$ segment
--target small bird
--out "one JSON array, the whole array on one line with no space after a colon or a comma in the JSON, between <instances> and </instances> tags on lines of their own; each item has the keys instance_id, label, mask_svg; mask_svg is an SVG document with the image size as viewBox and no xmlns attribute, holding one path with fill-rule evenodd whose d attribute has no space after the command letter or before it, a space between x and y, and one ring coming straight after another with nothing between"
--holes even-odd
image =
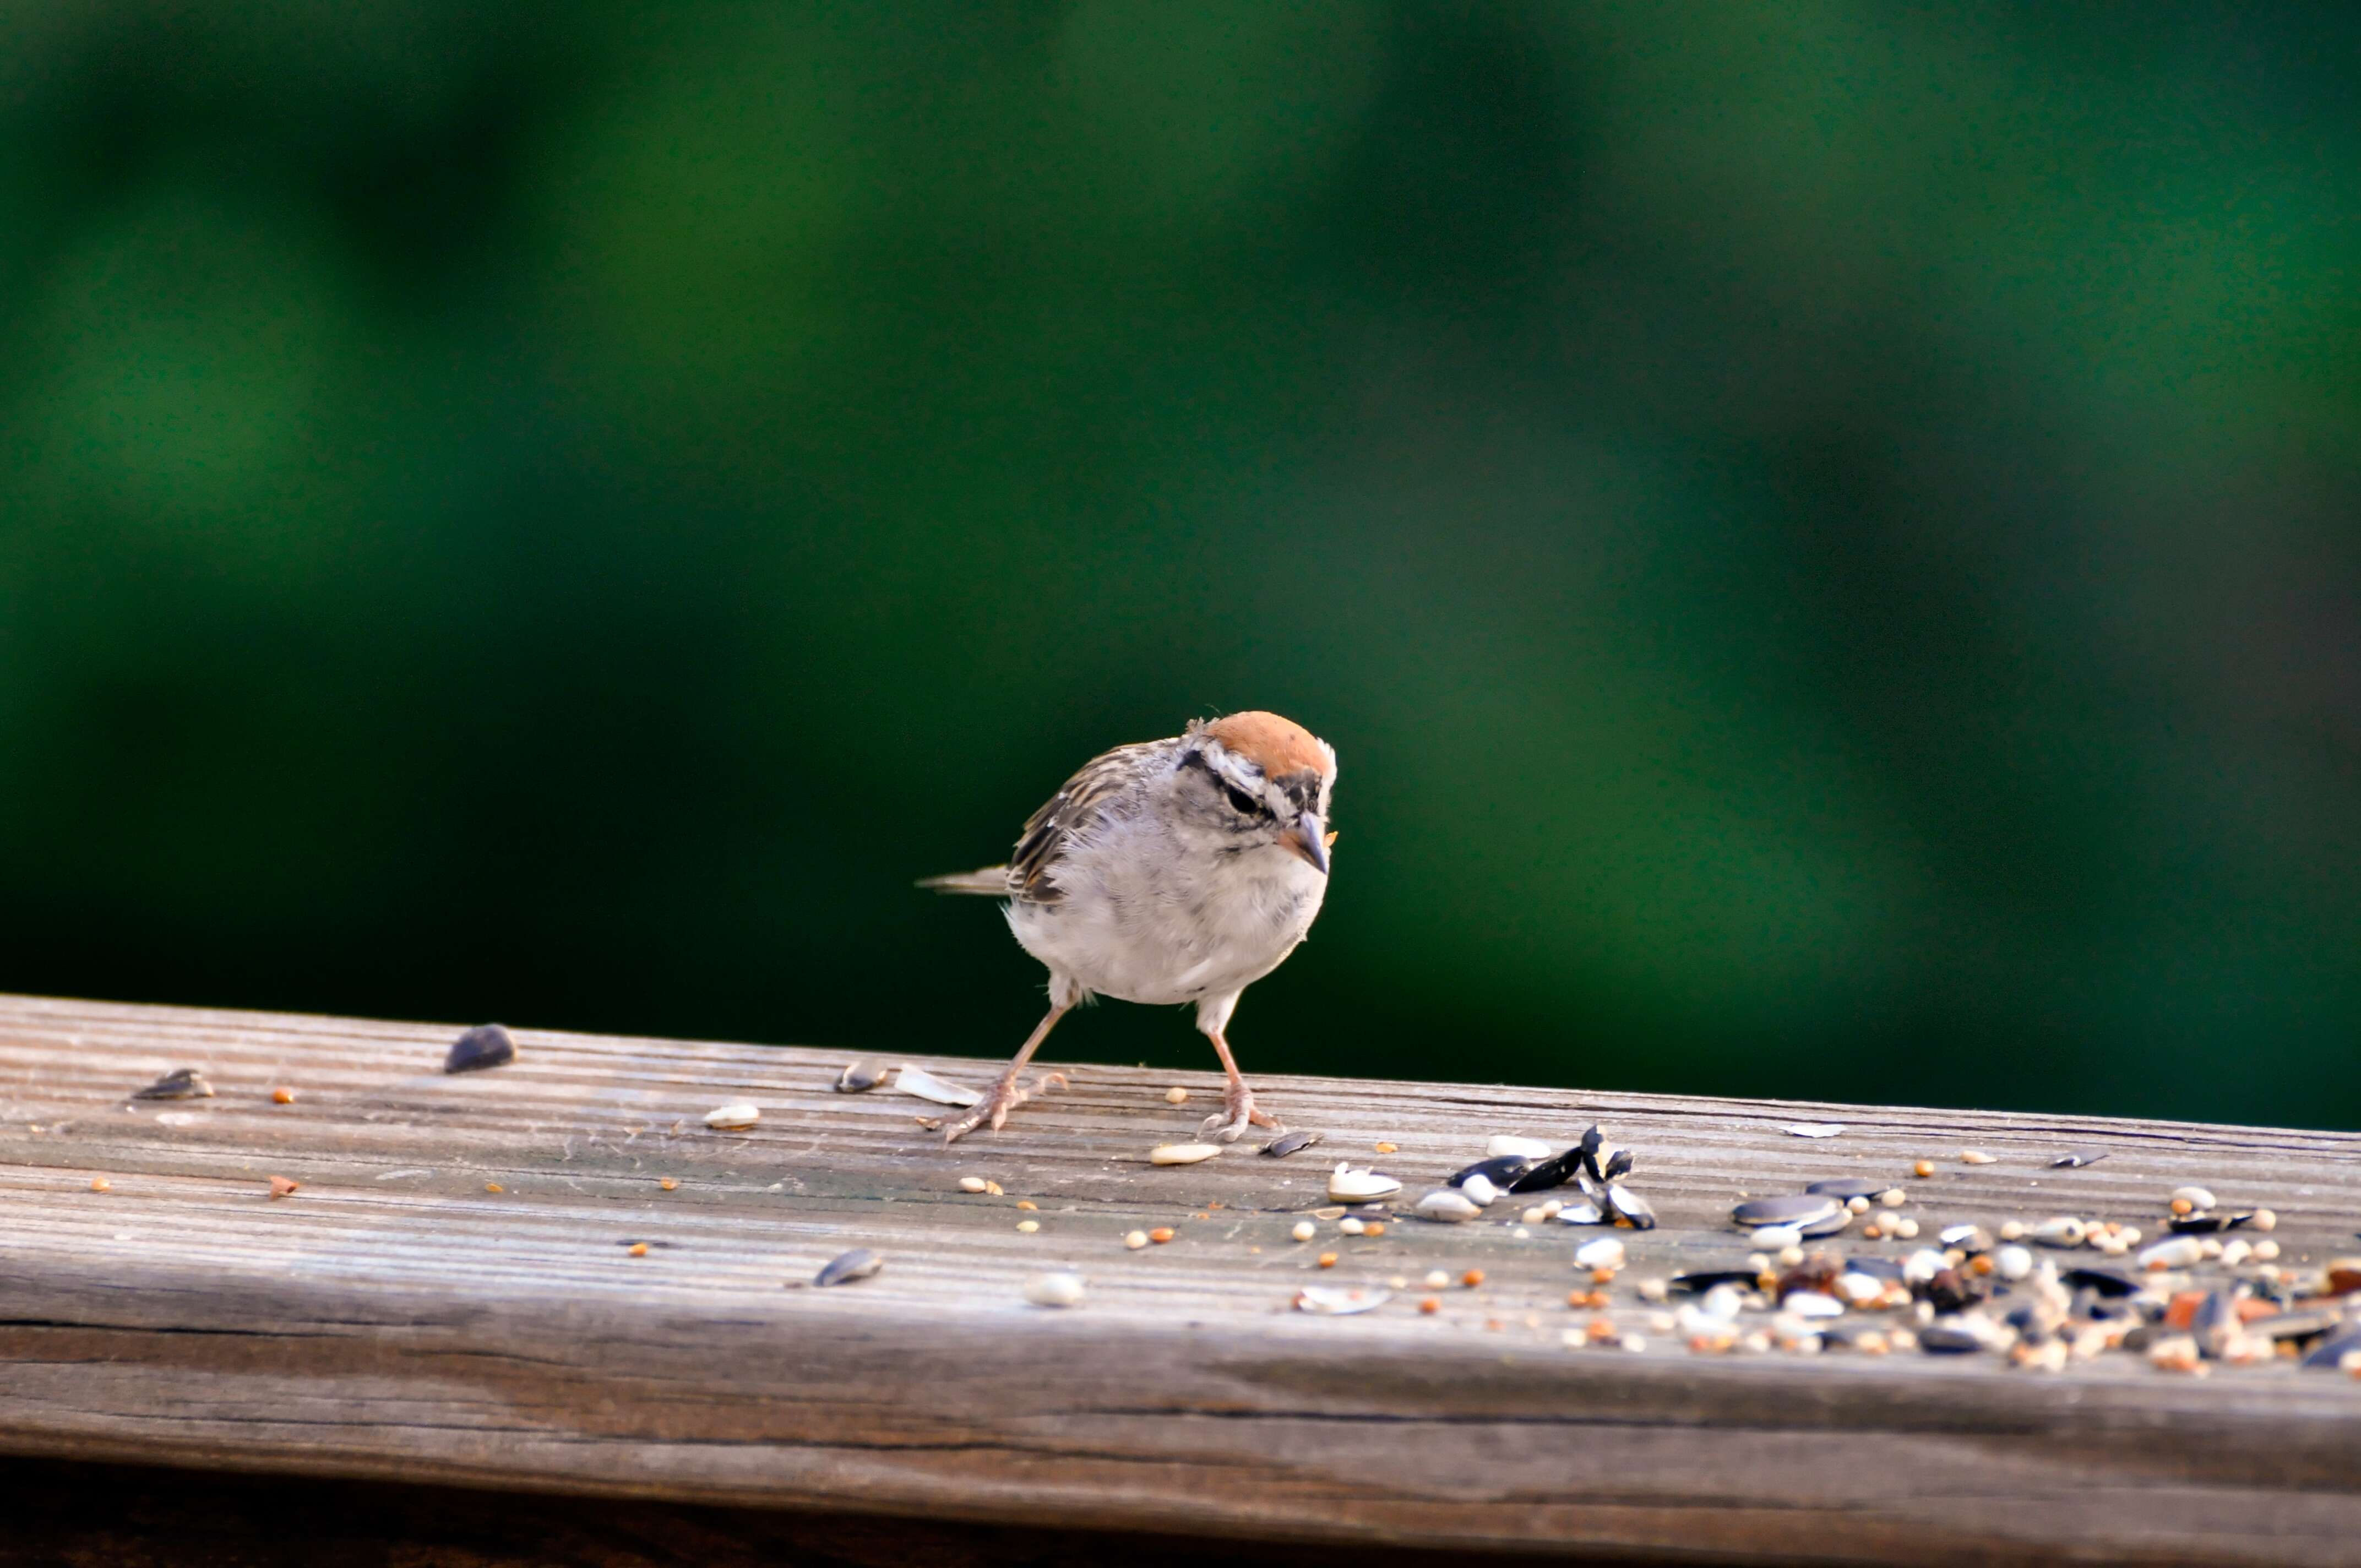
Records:
<instances>
[{"instance_id":1,"label":"small bird","mask_svg":"<svg viewBox=\"0 0 2361 1568\"><path fill-rule=\"evenodd\" d=\"M1269 712L1251 711L1191 723L1181 736L1118 747L1091 761L1027 821L1008 864L921 882L939 892L1006 897L1006 918L1019 944L1049 969L1049 1009L987 1096L944 1128L946 1145L987 1122L995 1131L1032 1091L1018 1076L1061 1015L1093 994L1148 1004L1195 1003L1198 1029L1211 1039L1227 1076L1224 1111L1207 1119L1202 1133L1235 1142L1249 1125L1280 1126L1257 1105L1226 1042L1225 1028L1245 986L1274 970L1302 940L1323 904L1334 834L1326 830L1336 766L1334 749L1294 722Z\"/></svg>"}]
</instances>

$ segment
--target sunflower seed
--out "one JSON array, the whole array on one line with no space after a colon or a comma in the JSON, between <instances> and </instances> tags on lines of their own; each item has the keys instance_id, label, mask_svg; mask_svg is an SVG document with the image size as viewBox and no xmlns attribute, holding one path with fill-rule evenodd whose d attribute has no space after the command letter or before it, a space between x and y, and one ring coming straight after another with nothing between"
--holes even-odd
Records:
<instances>
[{"instance_id":1,"label":"sunflower seed","mask_svg":"<svg viewBox=\"0 0 2361 1568\"><path fill-rule=\"evenodd\" d=\"M181 1068L169 1072L152 1083L134 1092L131 1098L138 1100L172 1100L214 1097L214 1091L195 1068Z\"/></svg>"},{"instance_id":2,"label":"sunflower seed","mask_svg":"<svg viewBox=\"0 0 2361 1568\"><path fill-rule=\"evenodd\" d=\"M1806 1194L1823 1195L1845 1201L1856 1197L1873 1198L1887 1189L1890 1183L1860 1178L1837 1178L1814 1182L1803 1189Z\"/></svg>"},{"instance_id":3,"label":"sunflower seed","mask_svg":"<svg viewBox=\"0 0 2361 1568\"><path fill-rule=\"evenodd\" d=\"M1604 1208L1615 1217L1626 1222L1634 1229L1643 1231L1654 1229L1658 1222L1652 1207L1643 1197L1619 1182L1610 1182L1606 1189Z\"/></svg>"},{"instance_id":4,"label":"sunflower seed","mask_svg":"<svg viewBox=\"0 0 2361 1568\"><path fill-rule=\"evenodd\" d=\"M1448 1186L1462 1187L1472 1178L1480 1178L1497 1189L1509 1189L1531 1168L1532 1161L1522 1157L1492 1157L1462 1168L1445 1179Z\"/></svg>"},{"instance_id":5,"label":"sunflower seed","mask_svg":"<svg viewBox=\"0 0 2361 1568\"><path fill-rule=\"evenodd\" d=\"M2257 1217L2253 1212L2228 1214L2202 1213L2173 1217L2168 1221L2168 1226L2173 1233L2206 1234L2236 1228L2246 1224Z\"/></svg>"},{"instance_id":6,"label":"sunflower seed","mask_svg":"<svg viewBox=\"0 0 2361 1568\"><path fill-rule=\"evenodd\" d=\"M1796 1227L1805 1240L1817 1239L1837 1234L1847 1228L1854 1216L1849 1208L1840 1208L1837 1212L1816 1222Z\"/></svg>"},{"instance_id":7,"label":"sunflower seed","mask_svg":"<svg viewBox=\"0 0 2361 1568\"><path fill-rule=\"evenodd\" d=\"M1047 1308L1069 1308L1079 1304L1084 1297L1084 1282L1080 1276L1070 1271L1053 1271L1034 1276L1026 1281L1023 1289L1024 1299L1031 1304Z\"/></svg>"},{"instance_id":8,"label":"sunflower seed","mask_svg":"<svg viewBox=\"0 0 2361 1568\"><path fill-rule=\"evenodd\" d=\"M1806 1193L1750 1200L1737 1204L1732 1211L1732 1223L1742 1227L1786 1224L1798 1225L1814 1223L1841 1211L1843 1203L1833 1196Z\"/></svg>"},{"instance_id":9,"label":"sunflower seed","mask_svg":"<svg viewBox=\"0 0 2361 1568\"><path fill-rule=\"evenodd\" d=\"M822 1267L814 1277L813 1284L818 1287L831 1287L872 1277L881 1270L883 1259L870 1249L852 1249L837 1255Z\"/></svg>"},{"instance_id":10,"label":"sunflower seed","mask_svg":"<svg viewBox=\"0 0 2361 1568\"><path fill-rule=\"evenodd\" d=\"M503 1026L496 1023L468 1028L459 1036L449 1048L444 1067L445 1074L490 1069L509 1064L515 1059L516 1053L512 1039Z\"/></svg>"},{"instance_id":11,"label":"sunflower seed","mask_svg":"<svg viewBox=\"0 0 2361 1568\"><path fill-rule=\"evenodd\" d=\"M1390 1196L1401 1190L1401 1183L1395 1179L1367 1169L1355 1170L1346 1164L1340 1164L1331 1174L1327 1185L1328 1197L1339 1202L1364 1202Z\"/></svg>"},{"instance_id":12,"label":"sunflower seed","mask_svg":"<svg viewBox=\"0 0 2361 1568\"><path fill-rule=\"evenodd\" d=\"M844 1068L834 1086L837 1092L843 1093L863 1092L876 1088L883 1080L882 1070L870 1069L867 1064L856 1059Z\"/></svg>"},{"instance_id":13,"label":"sunflower seed","mask_svg":"<svg viewBox=\"0 0 2361 1568\"><path fill-rule=\"evenodd\" d=\"M2333 1335L2304 1355L2299 1365L2303 1369L2340 1370L2345 1355L2361 1351L2361 1327Z\"/></svg>"},{"instance_id":14,"label":"sunflower seed","mask_svg":"<svg viewBox=\"0 0 2361 1568\"><path fill-rule=\"evenodd\" d=\"M2077 1267L2061 1271L2059 1281L2070 1289L2088 1289L2103 1298L2113 1299L2131 1295L2138 1289L2136 1282L2114 1269L2094 1267Z\"/></svg>"},{"instance_id":15,"label":"sunflower seed","mask_svg":"<svg viewBox=\"0 0 2361 1568\"><path fill-rule=\"evenodd\" d=\"M1572 1180L1583 1166L1583 1151L1577 1145L1554 1157L1541 1161L1510 1185L1509 1191L1520 1194L1550 1190L1562 1186Z\"/></svg>"},{"instance_id":16,"label":"sunflower seed","mask_svg":"<svg viewBox=\"0 0 2361 1568\"><path fill-rule=\"evenodd\" d=\"M1316 1315L1350 1315L1368 1311L1390 1299L1391 1290L1380 1288L1329 1288L1308 1286L1298 1290L1292 1303L1296 1310Z\"/></svg>"},{"instance_id":17,"label":"sunflower seed","mask_svg":"<svg viewBox=\"0 0 2361 1568\"><path fill-rule=\"evenodd\" d=\"M898 1091L939 1104L961 1107L973 1106L983 1099L981 1092L941 1080L916 1066L905 1064L899 1068L893 1087Z\"/></svg>"},{"instance_id":18,"label":"sunflower seed","mask_svg":"<svg viewBox=\"0 0 2361 1568\"><path fill-rule=\"evenodd\" d=\"M2050 1168L2076 1168L2089 1166L2110 1157L2106 1151L2090 1152L2078 1151L2066 1154L2050 1162Z\"/></svg>"},{"instance_id":19,"label":"sunflower seed","mask_svg":"<svg viewBox=\"0 0 2361 1568\"><path fill-rule=\"evenodd\" d=\"M1946 1247L1965 1247L1981 1237L1980 1227L1971 1222L1946 1227L1938 1233L1938 1241Z\"/></svg>"},{"instance_id":20,"label":"sunflower seed","mask_svg":"<svg viewBox=\"0 0 2361 1568\"><path fill-rule=\"evenodd\" d=\"M1490 1180L1481 1174L1476 1174L1457 1185L1457 1189L1471 1201L1480 1207L1488 1206L1500 1197L1499 1189Z\"/></svg>"},{"instance_id":21,"label":"sunflower seed","mask_svg":"<svg viewBox=\"0 0 2361 1568\"><path fill-rule=\"evenodd\" d=\"M1159 1166L1174 1166L1198 1163L1216 1157L1223 1152L1221 1145L1191 1143L1161 1146L1151 1150L1148 1158L1151 1164Z\"/></svg>"},{"instance_id":22,"label":"sunflower seed","mask_svg":"<svg viewBox=\"0 0 2361 1568\"><path fill-rule=\"evenodd\" d=\"M1985 1348L1984 1338L1962 1328L1935 1323L1918 1331L1917 1338L1920 1348L1926 1353L1949 1354L1976 1353Z\"/></svg>"},{"instance_id":23,"label":"sunflower seed","mask_svg":"<svg viewBox=\"0 0 2361 1568\"><path fill-rule=\"evenodd\" d=\"M1462 1223L1476 1218L1480 1212L1480 1207L1456 1189L1442 1189L1428 1192L1419 1200L1414 1211L1421 1218L1445 1223Z\"/></svg>"},{"instance_id":24,"label":"sunflower seed","mask_svg":"<svg viewBox=\"0 0 2361 1568\"><path fill-rule=\"evenodd\" d=\"M1263 1146L1260 1151L1263 1155L1283 1158L1320 1142L1323 1135L1317 1132L1297 1131L1283 1134Z\"/></svg>"},{"instance_id":25,"label":"sunflower seed","mask_svg":"<svg viewBox=\"0 0 2361 1568\"><path fill-rule=\"evenodd\" d=\"M1548 1159L1554 1152L1553 1146L1542 1140L1508 1135L1496 1135L1488 1139L1486 1152L1488 1158L1516 1157L1531 1162Z\"/></svg>"},{"instance_id":26,"label":"sunflower seed","mask_svg":"<svg viewBox=\"0 0 2361 1568\"><path fill-rule=\"evenodd\" d=\"M706 1113L703 1120L708 1126L719 1129L740 1129L752 1126L758 1122L761 1114L760 1108L751 1102L738 1102L719 1106Z\"/></svg>"},{"instance_id":27,"label":"sunflower seed","mask_svg":"<svg viewBox=\"0 0 2361 1568\"><path fill-rule=\"evenodd\" d=\"M2136 1261L2140 1269L2153 1271L2189 1267L2202 1260L2204 1255L2202 1243L2192 1237L2177 1237L2150 1245L2136 1255Z\"/></svg>"}]
</instances>

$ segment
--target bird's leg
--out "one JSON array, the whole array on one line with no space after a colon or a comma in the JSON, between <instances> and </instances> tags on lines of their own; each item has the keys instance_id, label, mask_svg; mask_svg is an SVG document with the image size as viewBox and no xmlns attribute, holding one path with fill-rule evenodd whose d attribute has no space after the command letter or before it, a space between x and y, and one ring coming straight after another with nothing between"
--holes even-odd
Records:
<instances>
[{"instance_id":1,"label":"bird's leg","mask_svg":"<svg viewBox=\"0 0 2361 1568\"><path fill-rule=\"evenodd\" d=\"M1059 1020L1072 1005L1071 1002L1054 1003L990 1091L978 1103L943 1126L946 1146L987 1122L994 1132L1001 1128L1010 1112L1029 1098L1034 1085L1018 1083L1019 1073ZM1051 1075L1062 1080L1062 1074Z\"/></svg>"},{"instance_id":2,"label":"bird's leg","mask_svg":"<svg viewBox=\"0 0 2361 1568\"><path fill-rule=\"evenodd\" d=\"M1235 1064L1221 1027L1205 1030L1216 1050L1227 1078L1224 1112L1205 1119L1200 1135L1215 1135L1224 1142L1235 1142L1250 1124L1283 1131L1283 1125L1270 1114L1257 1108L1253 1095Z\"/></svg>"}]
</instances>

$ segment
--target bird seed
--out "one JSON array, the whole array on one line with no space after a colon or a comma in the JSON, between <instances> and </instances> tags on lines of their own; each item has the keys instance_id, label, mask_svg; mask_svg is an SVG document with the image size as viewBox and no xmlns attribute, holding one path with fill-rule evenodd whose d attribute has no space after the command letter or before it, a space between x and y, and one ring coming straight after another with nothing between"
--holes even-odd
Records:
<instances>
[{"instance_id":1,"label":"bird seed","mask_svg":"<svg viewBox=\"0 0 2361 1568\"><path fill-rule=\"evenodd\" d=\"M449 1047L443 1069L447 1075L492 1069L510 1064L517 1058L513 1040L504 1027L497 1024L489 1024L469 1028L459 1036Z\"/></svg>"}]
</instances>

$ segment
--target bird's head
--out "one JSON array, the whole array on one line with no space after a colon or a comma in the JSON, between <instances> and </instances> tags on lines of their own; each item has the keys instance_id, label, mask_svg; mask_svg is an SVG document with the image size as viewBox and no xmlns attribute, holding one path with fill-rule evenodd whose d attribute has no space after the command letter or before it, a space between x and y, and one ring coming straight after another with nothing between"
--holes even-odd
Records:
<instances>
[{"instance_id":1,"label":"bird's head","mask_svg":"<svg viewBox=\"0 0 2361 1568\"><path fill-rule=\"evenodd\" d=\"M1329 866L1327 821L1337 764L1333 748L1296 723L1268 711L1250 711L1192 723L1184 736L1180 770L1182 787L1201 817L1246 848L1266 843L1282 848L1325 873Z\"/></svg>"}]
</instances>

